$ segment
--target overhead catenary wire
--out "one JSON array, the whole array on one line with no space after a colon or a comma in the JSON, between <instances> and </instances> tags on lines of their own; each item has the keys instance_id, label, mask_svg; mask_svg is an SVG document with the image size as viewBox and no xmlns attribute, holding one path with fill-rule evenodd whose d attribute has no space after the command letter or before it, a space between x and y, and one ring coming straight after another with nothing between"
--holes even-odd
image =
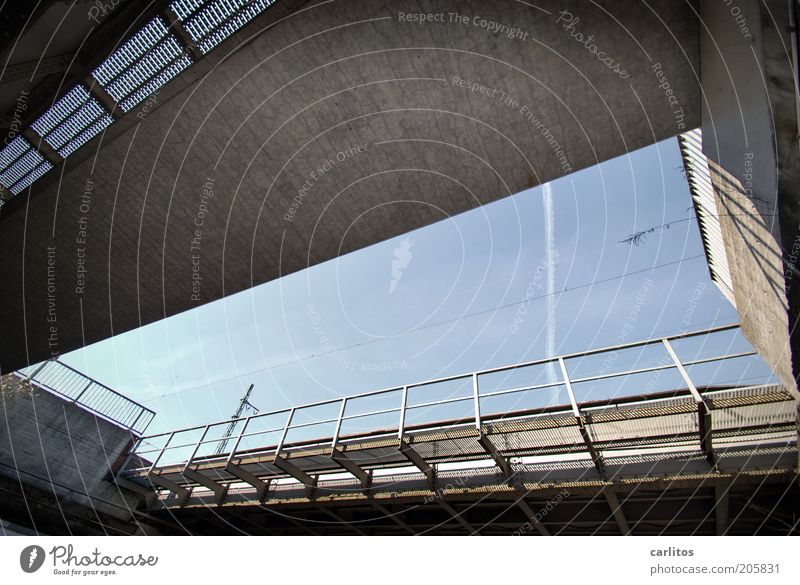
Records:
<instances>
[{"instance_id":1,"label":"overhead catenary wire","mask_svg":"<svg viewBox=\"0 0 800 585\"><path fill-rule=\"evenodd\" d=\"M572 291L579 290L662 268L705 257L704 253L691 256L641 269L569 287L565 286L554 292L532 297L528 297L498 306L465 314L457 317L431 323L410 330L405 333L413 333L497 311ZM156 397L140 401L145 404L168 397L178 395L195 389L208 387L224 382L235 380L241 377L270 371L332 354L383 341L388 338L380 338L366 340L342 347L336 348L261 368L192 386L164 393Z\"/></svg>"}]
</instances>

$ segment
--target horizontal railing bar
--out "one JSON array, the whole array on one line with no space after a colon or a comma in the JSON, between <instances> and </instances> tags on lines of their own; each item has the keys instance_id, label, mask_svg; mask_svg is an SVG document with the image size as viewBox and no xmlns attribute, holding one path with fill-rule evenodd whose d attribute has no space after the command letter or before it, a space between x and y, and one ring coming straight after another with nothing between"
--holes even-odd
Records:
<instances>
[{"instance_id":1,"label":"horizontal railing bar","mask_svg":"<svg viewBox=\"0 0 800 585\"><path fill-rule=\"evenodd\" d=\"M282 427L278 428L263 430L258 430L248 433L242 434L241 437L243 439L249 437L275 432L278 432L282 430Z\"/></svg>"},{"instance_id":2,"label":"horizontal railing bar","mask_svg":"<svg viewBox=\"0 0 800 585\"><path fill-rule=\"evenodd\" d=\"M737 329L741 326L737 323L719 326L692 332L687 332L645 340L634 341L614 346L610 346L533 360L520 363L481 370L465 374L460 374L433 379L405 385L410 389L461 379L470 379L474 374L479 376L554 362L561 358L565 360L589 356L658 344L664 339L673 340L684 339ZM402 390L404 386L395 386L374 391L369 391L348 396L348 401ZM343 397L338 397L295 407L295 411L330 404L339 403ZM257 418L291 412L292 408L286 408L275 411L251 415L237 420ZM208 425L200 425L175 432L185 432L204 428ZM291 429L322 423L316 422L299 425L292 425ZM150 439L168 435L171 433L161 433L143 438ZM685 362L684 365L694 365L705 362L697 361L695 362ZM212 424L223 424L230 423L230 419ZM626 374L622 372L608 377L615 377ZM575 380L571 382L586 381L590 380ZM491 394L482 394L482 398ZM334 422L338 419L329 419Z\"/></svg>"},{"instance_id":3,"label":"horizontal railing bar","mask_svg":"<svg viewBox=\"0 0 800 585\"><path fill-rule=\"evenodd\" d=\"M681 362L684 367L717 361L722 361L730 359L737 359L737 358L754 356L759 355L754 350L749 352L742 352L740 353L714 357L712 358L705 358L697 360L685 362Z\"/></svg>"},{"instance_id":4,"label":"horizontal railing bar","mask_svg":"<svg viewBox=\"0 0 800 585\"><path fill-rule=\"evenodd\" d=\"M402 409L399 407L395 407L393 408L356 414L344 416L343 415L342 420L347 420L366 417L369 416L375 416L394 412L398 412Z\"/></svg>"},{"instance_id":5,"label":"horizontal railing bar","mask_svg":"<svg viewBox=\"0 0 800 585\"><path fill-rule=\"evenodd\" d=\"M157 451L166 451L178 449L182 448L191 447L197 444L195 440L194 442L184 444L174 445L170 444L161 448L155 450ZM221 439L217 439L218 442Z\"/></svg>"},{"instance_id":6,"label":"horizontal railing bar","mask_svg":"<svg viewBox=\"0 0 800 585\"><path fill-rule=\"evenodd\" d=\"M670 363L627 371L616 372L609 374L604 374L581 378L572 379L570 380L573 385L575 384L607 379L611 379L631 375L637 375L642 373L646 373L676 368L675 363Z\"/></svg>"},{"instance_id":7,"label":"horizontal railing bar","mask_svg":"<svg viewBox=\"0 0 800 585\"><path fill-rule=\"evenodd\" d=\"M635 370L623 371L576 379L570 379L573 384L612 378L668 369L676 369L675 363L670 362L669 364L663 364ZM684 362L681 363L685 367L707 363L757 355L753 350L749 352L742 352L737 354L723 355Z\"/></svg>"},{"instance_id":8,"label":"horizontal railing bar","mask_svg":"<svg viewBox=\"0 0 800 585\"><path fill-rule=\"evenodd\" d=\"M413 405L407 405L405 410L410 410L410 409L441 405L446 404L463 401L469 401L473 400L473 396L471 394L470 396L447 399L439 401L435 401Z\"/></svg>"},{"instance_id":9,"label":"horizontal railing bar","mask_svg":"<svg viewBox=\"0 0 800 585\"><path fill-rule=\"evenodd\" d=\"M516 393L560 386L564 386L564 381L557 381L543 384L528 386L515 387L510 389L499 390L488 392L480 392L480 398L484 398L498 396L500 395Z\"/></svg>"},{"instance_id":10,"label":"horizontal railing bar","mask_svg":"<svg viewBox=\"0 0 800 585\"><path fill-rule=\"evenodd\" d=\"M542 364L555 361L560 357L564 360L617 351L661 343L662 339L676 340L706 334L710 334L732 329L738 328L740 324L731 324L694 332L660 337L647 340L630 342L623 344L578 352L534 360L517 364L488 369L476 372L480 375L492 373Z\"/></svg>"},{"instance_id":11,"label":"horizontal railing bar","mask_svg":"<svg viewBox=\"0 0 800 585\"><path fill-rule=\"evenodd\" d=\"M339 419L333 418L331 419L325 419L320 421L316 421L294 424L290 425L287 430L292 430L300 428L304 428L306 427L335 422Z\"/></svg>"}]
</instances>

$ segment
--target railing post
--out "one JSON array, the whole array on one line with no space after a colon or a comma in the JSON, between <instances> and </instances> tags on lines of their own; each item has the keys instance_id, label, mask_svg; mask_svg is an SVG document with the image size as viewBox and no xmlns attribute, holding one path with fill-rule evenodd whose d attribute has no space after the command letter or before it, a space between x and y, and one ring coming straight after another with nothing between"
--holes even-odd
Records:
<instances>
[{"instance_id":1,"label":"railing post","mask_svg":"<svg viewBox=\"0 0 800 585\"><path fill-rule=\"evenodd\" d=\"M662 338L662 342L667 351L691 393L697 403L704 403L704 400L690 378L667 338Z\"/></svg>"},{"instance_id":2,"label":"railing post","mask_svg":"<svg viewBox=\"0 0 800 585\"><path fill-rule=\"evenodd\" d=\"M172 431L167 440L160 450L158 455L151 465L148 471L148 475L150 475L156 467L172 439L177 431Z\"/></svg>"},{"instance_id":3,"label":"railing post","mask_svg":"<svg viewBox=\"0 0 800 585\"><path fill-rule=\"evenodd\" d=\"M479 431L481 428L481 420L480 403L479 388L478 377L477 373L472 373L473 397L474 406L475 428Z\"/></svg>"},{"instance_id":4,"label":"railing post","mask_svg":"<svg viewBox=\"0 0 800 585\"><path fill-rule=\"evenodd\" d=\"M232 460L246 431L246 429L252 417L253 416L248 416L243 423L242 428L235 442L233 447L230 452L227 461L229 464Z\"/></svg>"},{"instance_id":5,"label":"railing post","mask_svg":"<svg viewBox=\"0 0 800 585\"><path fill-rule=\"evenodd\" d=\"M188 459L186 465L188 467L196 455L202 442L203 442L211 425L209 424L205 426L205 427L203 432L197 442L191 455Z\"/></svg>"},{"instance_id":6,"label":"railing post","mask_svg":"<svg viewBox=\"0 0 800 585\"><path fill-rule=\"evenodd\" d=\"M332 451L336 449L338 442L338 438L340 431L343 417L345 412L347 401L347 397L343 397L341 406L332 440L331 447Z\"/></svg>"},{"instance_id":7,"label":"railing post","mask_svg":"<svg viewBox=\"0 0 800 585\"><path fill-rule=\"evenodd\" d=\"M284 442L291 424L295 411L294 406L290 410L276 450L275 457L279 457L283 447Z\"/></svg>"},{"instance_id":8,"label":"railing post","mask_svg":"<svg viewBox=\"0 0 800 585\"><path fill-rule=\"evenodd\" d=\"M78 403L79 400L92 384L92 381L89 381L86 386L81 390L73 401L73 403Z\"/></svg>"},{"instance_id":9,"label":"railing post","mask_svg":"<svg viewBox=\"0 0 800 585\"><path fill-rule=\"evenodd\" d=\"M139 407L139 413L132 423L130 424L128 428L133 431L135 431L135 426L136 424L142 416L144 412L144 408L140 406L136 405Z\"/></svg>"},{"instance_id":10,"label":"railing post","mask_svg":"<svg viewBox=\"0 0 800 585\"><path fill-rule=\"evenodd\" d=\"M577 404L566 367L563 357L559 357L558 360L559 364L562 374L563 380L567 390L574 415L576 418L580 418L580 411Z\"/></svg>"},{"instance_id":11,"label":"railing post","mask_svg":"<svg viewBox=\"0 0 800 585\"><path fill-rule=\"evenodd\" d=\"M400 414L399 425L398 438L402 441L404 433L405 424L405 420L407 400L408 388L407 386L403 386L402 391Z\"/></svg>"},{"instance_id":12,"label":"railing post","mask_svg":"<svg viewBox=\"0 0 800 585\"><path fill-rule=\"evenodd\" d=\"M698 430L700 447L705 454L709 462L712 466L716 466L716 460L713 447L712 426L712 418L706 403L689 376L684 367L667 338L662 338L662 342L667 351L687 386L695 401L698 409Z\"/></svg>"}]
</instances>

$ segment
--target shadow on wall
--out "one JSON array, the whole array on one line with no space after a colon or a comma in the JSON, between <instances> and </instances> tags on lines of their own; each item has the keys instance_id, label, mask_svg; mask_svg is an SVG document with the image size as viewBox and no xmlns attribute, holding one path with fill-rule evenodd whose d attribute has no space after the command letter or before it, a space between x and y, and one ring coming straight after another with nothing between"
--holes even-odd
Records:
<instances>
[{"instance_id":1,"label":"shadow on wall","mask_svg":"<svg viewBox=\"0 0 800 585\"><path fill-rule=\"evenodd\" d=\"M733 284L733 289L743 332L754 347L774 370L784 384L791 388L796 386L792 370L789 339L788 304L786 299L782 252L779 241L776 212L770 203L750 196L742 182L709 158L708 164L720 214L720 222ZM764 209L759 209L756 203Z\"/></svg>"}]
</instances>

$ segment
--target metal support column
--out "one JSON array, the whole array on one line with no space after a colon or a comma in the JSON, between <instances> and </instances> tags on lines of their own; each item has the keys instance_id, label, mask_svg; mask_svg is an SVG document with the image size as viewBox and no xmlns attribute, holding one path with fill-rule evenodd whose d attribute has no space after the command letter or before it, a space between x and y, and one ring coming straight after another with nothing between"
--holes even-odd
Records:
<instances>
[{"instance_id":1,"label":"metal support column","mask_svg":"<svg viewBox=\"0 0 800 585\"><path fill-rule=\"evenodd\" d=\"M243 481L256 488L257 494L259 501L265 501L269 485L269 482L263 480L246 470L241 466L234 463L233 460L240 444L242 438L245 434L248 425L252 417L247 417L237 438L232 449L229 454L225 466L225 470Z\"/></svg>"},{"instance_id":2,"label":"metal support column","mask_svg":"<svg viewBox=\"0 0 800 585\"><path fill-rule=\"evenodd\" d=\"M686 371L682 363L675 352L667 338L662 338L662 343L667 351L697 404L698 412L698 423L700 447L712 467L716 467L716 459L713 448L712 439L712 418L707 405Z\"/></svg>"},{"instance_id":3,"label":"metal support column","mask_svg":"<svg viewBox=\"0 0 800 585\"><path fill-rule=\"evenodd\" d=\"M209 489L214 493L217 504L222 504L227 494L228 486L222 484L203 474L198 470L191 467L194 459L209 430L211 425L206 425L203 432L197 442L191 455L187 461L181 473L185 477L190 481L194 481Z\"/></svg>"},{"instance_id":4,"label":"metal support column","mask_svg":"<svg viewBox=\"0 0 800 585\"><path fill-rule=\"evenodd\" d=\"M181 508L184 505L190 494L190 490L167 478L161 476L154 471L169 444L174 437L175 430L169 435L167 440L148 470L146 477L153 484L168 490L174 493L178 496L178 504Z\"/></svg>"},{"instance_id":5,"label":"metal support column","mask_svg":"<svg viewBox=\"0 0 800 585\"><path fill-rule=\"evenodd\" d=\"M602 490L605 498L611 509L614 518L622 535L630 535L630 527L624 514L622 508L616 493L611 485L607 485Z\"/></svg>"},{"instance_id":6,"label":"metal support column","mask_svg":"<svg viewBox=\"0 0 800 585\"><path fill-rule=\"evenodd\" d=\"M606 480L606 472L604 460L601 454L597 451L591 438L589 430L586 426L584 418L581 413L577 403L563 357L559 357L558 360L564 383L567 390L574 415L581 435L593 462L601 478Z\"/></svg>"},{"instance_id":7,"label":"metal support column","mask_svg":"<svg viewBox=\"0 0 800 585\"><path fill-rule=\"evenodd\" d=\"M277 467L301 483L305 486L306 495L309 499L312 497L316 487L317 479L307 474L281 454L296 408L292 408L289 412L280 440L277 447L273 463Z\"/></svg>"}]
</instances>

